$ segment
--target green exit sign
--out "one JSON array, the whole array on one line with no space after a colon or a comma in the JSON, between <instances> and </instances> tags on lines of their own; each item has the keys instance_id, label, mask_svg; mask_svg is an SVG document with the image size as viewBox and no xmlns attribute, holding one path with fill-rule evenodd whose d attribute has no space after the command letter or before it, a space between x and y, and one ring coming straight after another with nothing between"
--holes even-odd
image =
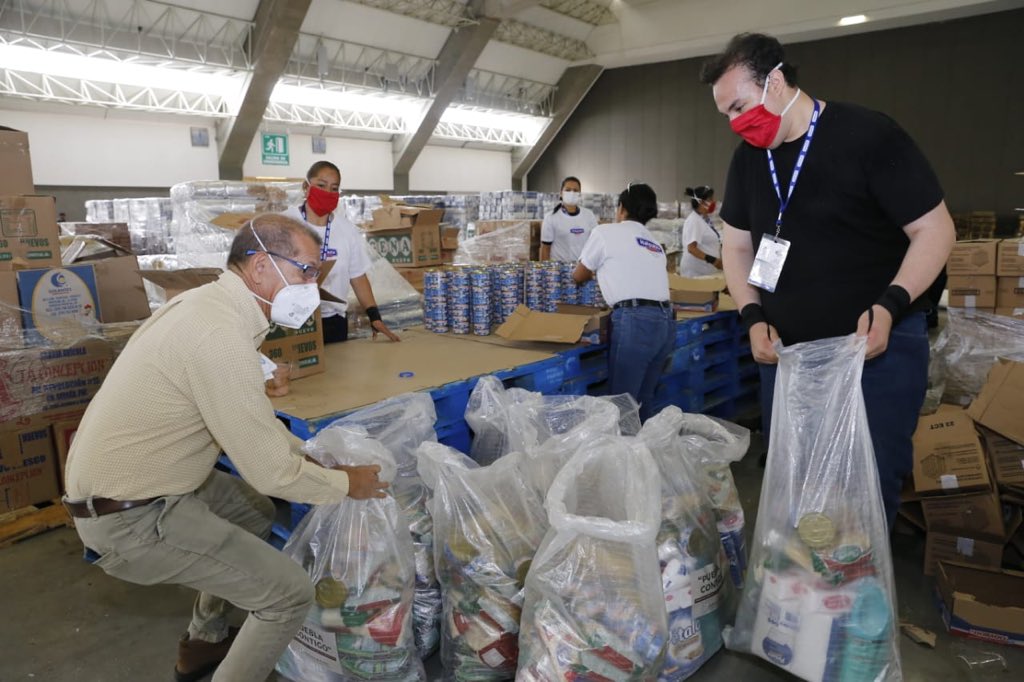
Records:
<instances>
[{"instance_id":1,"label":"green exit sign","mask_svg":"<svg viewBox=\"0 0 1024 682\"><path fill-rule=\"evenodd\" d=\"M280 134L262 133L262 163L265 165L281 165L285 166L290 165L289 157L288 136L285 134Z\"/></svg>"}]
</instances>

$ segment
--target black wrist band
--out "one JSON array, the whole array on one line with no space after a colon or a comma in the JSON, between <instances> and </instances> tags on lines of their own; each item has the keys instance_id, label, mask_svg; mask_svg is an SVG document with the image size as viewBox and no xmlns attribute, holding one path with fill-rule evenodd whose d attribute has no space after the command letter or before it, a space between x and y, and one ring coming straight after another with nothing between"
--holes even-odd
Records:
<instances>
[{"instance_id":1,"label":"black wrist band","mask_svg":"<svg viewBox=\"0 0 1024 682\"><path fill-rule=\"evenodd\" d=\"M713 265L717 261L717 257L707 254L704 257L705 262L706 262Z\"/></svg>"},{"instance_id":2,"label":"black wrist band","mask_svg":"<svg viewBox=\"0 0 1024 682\"><path fill-rule=\"evenodd\" d=\"M751 303L744 306L740 314L743 327L748 334L751 327L758 323L767 322L762 306L758 303Z\"/></svg>"},{"instance_id":3,"label":"black wrist band","mask_svg":"<svg viewBox=\"0 0 1024 682\"><path fill-rule=\"evenodd\" d=\"M902 287L898 285L890 285L876 303L878 305L887 310L890 314L894 325L900 321L903 315L910 306L912 301L908 292Z\"/></svg>"},{"instance_id":4,"label":"black wrist band","mask_svg":"<svg viewBox=\"0 0 1024 682\"><path fill-rule=\"evenodd\" d=\"M369 306L365 312L371 323L382 320L381 315L377 306Z\"/></svg>"}]
</instances>

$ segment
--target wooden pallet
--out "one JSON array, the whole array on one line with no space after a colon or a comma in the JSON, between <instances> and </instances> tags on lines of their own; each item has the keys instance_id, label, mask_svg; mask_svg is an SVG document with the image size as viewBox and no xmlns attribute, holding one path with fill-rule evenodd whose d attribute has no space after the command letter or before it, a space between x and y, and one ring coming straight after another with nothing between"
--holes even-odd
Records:
<instances>
[{"instance_id":1,"label":"wooden pallet","mask_svg":"<svg viewBox=\"0 0 1024 682\"><path fill-rule=\"evenodd\" d=\"M0 515L0 549L27 538L58 527L72 527L72 520L58 498L54 500L18 509L8 513Z\"/></svg>"}]
</instances>

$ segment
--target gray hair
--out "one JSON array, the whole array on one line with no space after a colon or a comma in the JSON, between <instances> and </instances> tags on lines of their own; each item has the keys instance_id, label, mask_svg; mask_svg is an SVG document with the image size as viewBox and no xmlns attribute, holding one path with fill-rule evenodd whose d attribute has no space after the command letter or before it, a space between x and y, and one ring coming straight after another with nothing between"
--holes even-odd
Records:
<instances>
[{"instance_id":1,"label":"gray hair","mask_svg":"<svg viewBox=\"0 0 1024 682\"><path fill-rule=\"evenodd\" d=\"M266 213L255 216L244 224L233 239L228 258L228 266L242 266L252 257L246 252L267 250L290 258L296 256L295 237L300 234L308 237L314 241L319 248L322 244L322 240L318 233L304 223L284 215L275 213ZM262 240L263 246L259 245Z\"/></svg>"}]
</instances>

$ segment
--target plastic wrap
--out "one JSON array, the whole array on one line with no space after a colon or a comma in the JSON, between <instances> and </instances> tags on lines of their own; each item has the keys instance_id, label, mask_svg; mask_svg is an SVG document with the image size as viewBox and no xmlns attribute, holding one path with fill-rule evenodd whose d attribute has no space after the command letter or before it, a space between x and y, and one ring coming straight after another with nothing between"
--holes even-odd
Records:
<instances>
[{"instance_id":1,"label":"plastic wrap","mask_svg":"<svg viewBox=\"0 0 1024 682\"><path fill-rule=\"evenodd\" d=\"M699 466L687 456L688 439L679 435L687 416L678 407L672 406L646 421L639 435L652 454L661 474L661 523L657 537L658 555L668 621L669 635L665 666L660 675L660 680L680 680L688 678L722 647L722 628L731 620L735 606L733 584L726 576L730 565L719 537L716 514L703 482Z\"/></svg>"},{"instance_id":2,"label":"plastic wrap","mask_svg":"<svg viewBox=\"0 0 1024 682\"><path fill-rule=\"evenodd\" d=\"M479 379L468 400L464 417L473 433L470 457L479 464L484 465L492 463L500 457L511 452L510 441L510 425L509 409L512 405L529 399L533 394L523 389L514 388L506 389L500 380L493 376L484 376Z\"/></svg>"},{"instance_id":3,"label":"plastic wrap","mask_svg":"<svg viewBox=\"0 0 1024 682\"><path fill-rule=\"evenodd\" d=\"M666 254L670 254L682 251L683 247L681 242L682 236L682 228L684 221L678 218L670 219L655 218L650 220L646 225L658 242L664 246Z\"/></svg>"},{"instance_id":4,"label":"plastic wrap","mask_svg":"<svg viewBox=\"0 0 1024 682\"><path fill-rule=\"evenodd\" d=\"M945 376L945 388L943 401L952 404L967 405L977 396L985 382L991 368L1000 357L1024 362L1024 320L966 309L949 308L947 324L933 348L939 363L934 373L942 372ZM930 377L935 375L930 369Z\"/></svg>"},{"instance_id":5,"label":"plastic wrap","mask_svg":"<svg viewBox=\"0 0 1024 682\"><path fill-rule=\"evenodd\" d=\"M895 681L901 679L892 566L886 520L861 386L867 338L852 335L783 347L776 343L779 360L771 428L771 439L756 526L751 565L734 630L726 639L729 648L753 653L805 680Z\"/></svg>"},{"instance_id":6,"label":"plastic wrap","mask_svg":"<svg viewBox=\"0 0 1024 682\"><path fill-rule=\"evenodd\" d=\"M660 581L656 543L660 513L660 479L658 468L643 442L635 438L603 437L580 449L559 473L551 487L546 503L550 526L526 579L526 598L520 638L521 652L517 679L525 682L563 680L654 680L662 666L667 639L666 604Z\"/></svg>"},{"instance_id":7,"label":"plastic wrap","mask_svg":"<svg viewBox=\"0 0 1024 682\"><path fill-rule=\"evenodd\" d=\"M338 682L367 679L405 681L425 680L425 673L415 648L411 614L415 577L412 542L397 501L391 496L381 499L357 500L347 498L339 504L315 506L292 534L282 551L305 568L315 585L316 601L300 630L278 662L277 669L284 677L304 682ZM306 444L307 453L325 466L375 464L381 466L380 479L393 482L397 469L395 459L381 443L366 436L366 430L344 425L329 425Z\"/></svg>"},{"instance_id":8,"label":"plastic wrap","mask_svg":"<svg viewBox=\"0 0 1024 682\"><path fill-rule=\"evenodd\" d=\"M545 523L542 500L522 481L519 456L513 452L487 467L479 467L467 457L444 445L425 443L418 451L420 473L434 494L431 508L435 533L435 558L443 593L444 609L442 619L442 661L445 680L511 680L515 675L518 655L519 627L525 577L543 534Z\"/></svg>"},{"instance_id":9,"label":"plastic wrap","mask_svg":"<svg viewBox=\"0 0 1024 682\"><path fill-rule=\"evenodd\" d=\"M523 222L465 240L460 242L454 257L454 263L458 265L484 265L494 263L530 261L531 227L529 220Z\"/></svg>"},{"instance_id":10,"label":"plastic wrap","mask_svg":"<svg viewBox=\"0 0 1024 682\"><path fill-rule=\"evenodd\" d=\"M391 263L377 253L371 246L367 245L367 250L372 264L366 274L370 282L376 304L384 322L394 331L423 324L423 312L421 295L394 267ZM366 316L357 299L354 291L350 287L346 299L349 303L347 314L349 326L349 338L362 338L372 335L372 329Z\"/></svg>"},{"instance_id":11,"label":"plastic wrap","mask_svg":"<svg viewBox=\"0 0 1024 682\"><path fill-rule=\"evenodd\" d=\"M413 619L416 646L421 658L426 658L438 647L440 635L441 593L434 562L433 523L429 511L430 491L424 484L418 472L416 450L424 442L436 442L435 422L436 416L433 399L426 393L408 393L385 400L341 418L335 424L364 429L368 435L381 443L394 456L398 472L390 488L407 522L412 537L416 574Z\"/></svg>"}]
</instances>

